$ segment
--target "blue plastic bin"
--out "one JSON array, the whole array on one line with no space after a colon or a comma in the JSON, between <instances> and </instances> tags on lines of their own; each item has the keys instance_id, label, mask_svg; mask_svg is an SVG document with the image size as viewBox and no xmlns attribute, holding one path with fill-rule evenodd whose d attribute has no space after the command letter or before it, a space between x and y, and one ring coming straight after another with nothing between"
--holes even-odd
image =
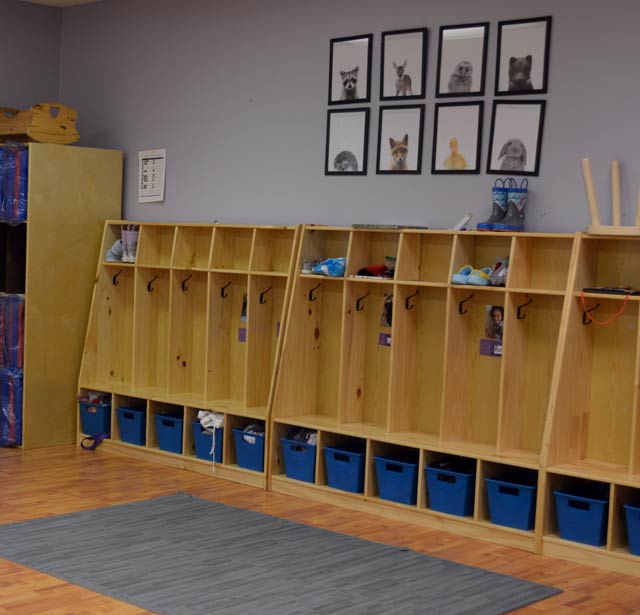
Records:
<instances>
[{"instance_id":1,"label":"blue plastic bin","mask_svg":"<svg viewBox=\"0 0 640 615\"><path fill-rule=\"evenodd\" d=\"M146 410L132 407L117 407L118 422L122 441L127 443L144 446L146 441Z\"/></svg>"},{"instance_id":2,"label":"blue plastic bin","mask_svg":"<svg viewBox=\"0 0 640 615\"><path fill-rule=\"evenodd\" d=\"M193 421L192 425L194 436L195 449L197 458L213 462L215 457L215 463L222 463L223 441L224 428L217 428L215 431L215 448L214 455L210 454L213 436L202 428L199 421Z\"/></svg>"},{"instance_id":3,"label":"blue plastic bin","mask_svg":"<svg viewBox=\"0 0 640 615\"><path fill-rule=\"evenodd\" d=\"M234 440L236 452L237 462L239 467L259 472L263 472L264 468L264 435L252 433L246 433L239 429L233 429Z\"/></svg>"},{"instance_id":4,"label":"blue plastic bin","mask_svg":"<svg viewBox=\"0 0 640 615\"><path fill-rule=\"evenodd\" d=\"M609 492L608 485L582 485L578 487L565 489L561 491L554 491L559 529L559 533L561 538L594 546L602 546L606 543L608 514Z\"/></svg>"},{"instance_id":5,"label":"blue plastic bin","mask_svg":"<svg viewBox=\"0 0 640 615\"><path fill-rule=\"evenodd\" d=\"M630 551L634 555L640 555L640 507L629 505L624 505L628 538Z\"/></svg>"},{"instance_id":6,"label":"blue plastic bin","mask_svg":"<svg viewBox=\"0 0 640 615\"><path fill-rule=\"evenodd\" d=\"M158 446L160 450L177 454L182 454L182 442L183 422L182 418L159 414L154 414Z\"/></svg>"},{"instance_id":7,"label":"blue plastic bin","mask_svg":"<svg viewBox=\"0 0 640 615\"><path fill-rule=\"evenodd\" d=\"M316 456L317 446L303 442L282 438L281 437L286 477L306 482L313 483L315 478Z\"/></svg>"},{"instance_id":8,"label":"blue plastic bin","mask_svg":"<svg viewBox=\"0 0 640 615\"><path fill-rule=\"evenodd\" d=\"M537 485L537 474L533 472L513 472L497 478L485 478L487 490L491 523L523 530L530 530L534 528L535 520Z\"/></svg>"},{"instance_id":9,"label":"blue plastic bin","mask_svg":"<svg viewBox=\"0 0 640 615\"><path fill-rule=\"evenodd\" d=\"M475 488L475 473L464 473L436 468L428 467L425 469L427 480L427 486L429 498L429 506L433 510L459 516L469 516L473 515Z\"/></svg>"},{"instance_id":10,"label":"blue plastic bin","mask_svg":"<svg viewBox=\"0 0 640 615\"><path fill-rule=\"evenodd\" d=\"M324 452L327 474L328 485L333 488L354 493L363 493L364 487L365 453L357 450L349 450L324 447Z\"/></svg>"},{"instance_id":11,"label":"blue plastic bin","mask_svg":"<svg viewBox=\"0 0 640 615\"><path fill-rule=\"evenodd\" d=\"M417 490L418 464L385 457L375 456L375 463L378 487L380 498L403 504L411 505L415 505L417 500Z\"/></svg>"},{"instance_id":12,"label":"blue plastic bin","mask_svg":"<svg viewBox=\"0 0 640 615\"><path fill-rule=\"evenodd\" d=\"M99 435L105 433L110 433L111 429L111 403L98 404L82 401L79 402L80 412L80 416L82 433L89 435Z\"/></svg>"}]
</instances>

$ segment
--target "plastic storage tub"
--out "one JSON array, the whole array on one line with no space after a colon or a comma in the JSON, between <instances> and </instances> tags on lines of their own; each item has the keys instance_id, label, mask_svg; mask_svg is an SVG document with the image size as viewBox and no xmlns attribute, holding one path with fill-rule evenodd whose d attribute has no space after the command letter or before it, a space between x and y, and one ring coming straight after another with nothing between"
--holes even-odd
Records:
<instances>
[{"instance_id":1,"label":"plastic storage tub","mask_svg":"<svg viewBox=\"0 0 640 615\"><path fill-rule=\"evenodd\" d=\"M634 555L640 555L640 507L629 505L624 505L625 516L626 520L627 532L629 543L630 552Z\"/></svg>"},{"instance_id":2,"label":"plastic storage tub","mask_svg":"<svg viewBox=\"0 0 640 615\"><path fill-rule=\"evenodd\" d=\"M111 432L111 403L99 404L89 402L80 401L79 403L82 434L91 435L99 435L105 433Z\"/></svg>"},{"instance_id":3,"label":"plastic storage tub","mask_svg":"<svg viewBox=\"0 0 640 615\"><path fill-rule=\"evenodd\" d=\"M316 456L317 446L303 442L288 439L283 437L281 439L286 477L306 482L313 483L315 478Z\"/></svg>"},{"instance_id":4,"label":"plastic storage tub","mask_svg":"<svg viewBox=\"0 0 640 615\"><path fill-rule=\"evenodd\" d=\"M327 474L328 485L333 488L354 493L363 493L364 487L365 453L356 448L349 449L341 448L324 447L324 452Z\"/></svg>"},{"instance_id":5,"label":"plastic storage tub","mask_svg":"<svg viewBox=\"0 0 640 615\"><path fill-rule=\"evenodd\" d=\"M598 484L596 485L586 485L554 491L559 529L559 533L561 538L594 546L606 545L609 496L608 485Z\"/></svg>"},{"instance_id":6,"label":"plastic storage tub","mask_svg":"<svg viewBox=\"0 0 640 615\"><path fill-rule=\"evenodd\" d=\"M378 487L380 498L398 503L410 505L415 505L417 500L417 490L418 464L385 457L375 456L375 463Z\"/></svg>"},{"instance_id":7,"label":"plastic storage tub","mask_svg":"<svg viewBox=\"0 0 640 615\"><path fill-rule=\"evenodd\" d=\"M537 485L537 474L533 472L512 472L497 478L485 478L487 490L491 523L523 530L530 530L534 528L535 520Z\"/></svg>"},{"instance_id":8,"label":"plastic storage tub","mask_svg":"<svg viewBox=\"0 0 640 615\"><path fill-rule=\"evenodd\" d=\"M118 422L122 441L127 443L144 446L146 441L146 410L137 408L127 407L117 407Z\"/></svg>"},{"instance_id":9,"label":"plastic storage tub","mask_svg":"<svg viewBox=\"0 0 640 615\"><path fill-rule=\"evenodd\" d=\"M264 434L247 433L239 429L233 429L234 440L236 452L237 462L239 467L259 472L263 472L264 468Z\"/></svg>"},{"instance_id":10,"label":"plastic storage tub","mask_svg":"<svg viewBox=\"0 0 640 615\"><path fill-rule=\"evenodd\" d=\"M215 430L215 444L214 455L210 454L213 436L204 429L202 427L199 421L193 421L192 426L194 437L194 441L196 457L200 459L218 463L222 463L223 441L224 428L219 428Z\"/></svg>"},{"instance_id":11,"label":"plastic storage tub","mask_svg":"<svg viewBox=\"0 0 640 615\"><path fill-rule=\"evenodd\" d=\"M473 515L475 488L475 472L461 472L435 467L426 467L426 472L429 501L429 507L433 510L459 516L468 516Z\"/></svg>"},{"instance_id":12,"label":"plastic storage tub","mask_svg":"<svg viewBox=\"0 0 640 615\"><path fill-rule=\"evenodd\" d=\"M154 414L159 449L168 452L178 454L182 454L182 442L183 422L182 418L159 414Z\"/></svg>"}]
</instances>

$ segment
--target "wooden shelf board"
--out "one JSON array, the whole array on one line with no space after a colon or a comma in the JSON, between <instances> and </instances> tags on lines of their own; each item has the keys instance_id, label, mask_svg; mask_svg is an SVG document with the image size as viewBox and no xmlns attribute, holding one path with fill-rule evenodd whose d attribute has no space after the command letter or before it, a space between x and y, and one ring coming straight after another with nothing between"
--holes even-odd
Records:
<instances>
[{"instance_id":1,"label":"wooden shelf board","mask_svg":"<svg viewBox=\"0 0 640 615\"><path fill-rule=\"evenodd\" d=\"M149 399L156 401L164 401L168 398L168 394L165 388L161 387L136 387L132 389L132 394L138 397Z\"/></svg>"},{"instance_id":2,"label":"wooden shelf board","mask_svg":"<svg viewBox=\"0 0 640 615\"><path fill-rule=\"evenodd\" d=\"M298 273L299 278L314 279L326 280L333 281L343 281L349 279L343 276L337 277L339 276L329 276L317 274Z\"/></svg>"},{"instance_id":3,"label":"wooden shelf board","mask_svg":"<svg viewBox=\"0 0 640 615\"><path fill-rule=\"evenodd\" d=\"M213 273L219 273L236 274L247 275L250 273L249 270L232 269L222 268L213 268L208 270L212 272Z\"/></svg>"},{"instance_id":4,"label":"wooden shelf board","mask_svg":"<svg viewBox=\"0 0 640 615\"><path fill-rule=\"evenodd\" d=\"M439 438L438 434L432 434L409 432L391 432L387 434L386 440L392 442L409 446L414 446L420 448L425 448L430 449L439 448Z\"/></svg>"},{"instance_id":5,"label":"wooden shelf board","mask_svg":"<svg viewBox=\"0 0 640 615\"><path fill-rule=\"evenodd\" d=\"M496 458L498 461L503 459L506 461L514 462L518 464L525 463L530 467L537 468L539 465L540 455L538 452L521 449L511 449L503 451L496 454Z\"/></svg>"},{"instance_id":6,"label":"wooden shelf board","mask_svg":"<svg viewBox=\"0 0 640 615\"><path fill-rule=\"evenodd\" d=\"M506 293L506 287L496 286L484 286L470 285L454 284L450 283L452 284L448 284L448 287L453 289L470 290L479 292L482 291L486 291L500 293Z\"/></svg>"},{"instance_id":7,"label":"wooden shelf board","mask_svg":"<svg viewBox=\"0 0 640 615\"><path fill-rule=\"evenodd\" d=\"M462 456L467 456L485 458L483 457L496 458L496 446L492 444L478 443L459 441L445 441L440 443L439 448L452 454L458 454Z\"/></svg>"},{"instance_id":8,"label":"wooden shelf board","mask_svg":"<svg viewBox=\"0 0 640 615\"><path fill-rule=\"evenodd\" d=\"M559 536L559 534L554 533L543 536L543 542L544 542L574 547L579 550L585 551L589 551L600 554L605 553L614 553L607 550L606 546L594 546L564 539Z\"/></svg>"},{"instance_id":9,"label":"wooden shelf board","mask_svg":"<svg viewBox=\"0 0 640 615\"><path fill-rule=\"evenodd\" d=\"M387 432L386 427L382 425L364 422L355 422L353 423L342 423L338 426L340 431L346 434L358 437L380 439L385 440L387 437Z\"/></svg>"},{"instance_id":10,"label":"wooden shelf board","mask_svg":"<svg viewBox=\"0 0 640 615\"><path fill-rule=\"evenodd\" d=\"M130 384L102 383L95 382L93 383L80 383L78 388L108 393L135 397L136 396Z\"/></svg>"},{"instance_id":11,"label":"wooden shelf board","mask_svg":"<svg viewBox=\"0 0 640 615\"><path fill-rule=\"evenodd\" d=\"M156 398L152 399L155 401L159 401L178 405L191 406L201 408L205 405L204 394L201 395L192 393L165 393Z\"/></svg>"},{"instance_id":12,"label":"wooden shelf board","mask_svg":"<svg viewBox=\"0 0 640 615\"><path fill-rule=\"evenodd\" d=\"M584 293L585 298L590 298L603 300L624 301L627 295L614 294L602 293ZM629 295L628 297L628 301L640 301L640 296L636 295L635 296ZM574 297L581 298L581 291L576 291L573 293Z\"/></svg>"},{"instance_id":13,"label":"wooden shelf board","mask_svg":"<svg viewBox=\"0 0 640 615\"><path fill-rule=\"evenodd\" d=\"M532 540L535 539L535 530L523 530L492 523L490 520L481 520L479 519L474 522L480 526L492 530L497 530L502 531L506 533L531 538Z\"/></svg>"},{"instance_id":14,"label":"wooden shelf board","mask_svg":"<svg viewBox=\"0 0 640 615\"><path fill-rule=\"evenodd\" d=\"M135 268L136 264L134 263L123 262L117 261L108 261L104 260L106 261L102 261L102 265L105 266L110 267L114 267Z\"/></svg>"},{"instance_id":15,"label":"wooden shelf board","mask_svg":"<svg viewBox=\"0 0 640 615\"><path fill-rule=\"evenodd\" d=\"M173 265L169 268L174 271L193 272L208 272L210 268L204 267L193 267L185 265Z\"/></svg>"},{"instance_id":16,"label":"wooden shelf board","mask_svg":"<svg viewBox=\"0 0 640 615\"><path fill-rule=\"evenodd\" d=\"M288 424L307 428L331 431L335 432L339 430L337 419L336 417L332 417L316 414L307 414L305 415L298 415L286 417L275 417L273 421L283 424Z\"/></svg>"},{"instance_id":17,"label":"wooden shelf board","mask_svg":"<svg viewBox=\"0 0 640 615\"><path fill-rule=\"evenodd\" d=\"M438 288L447 288L451 285L446 282L435 282L419 280L395 280L396 284L407 286L427 287Z\"/></svg>"},{"instance_id":18,"label":"wooden shelf board","mask_svg":"<svg viewBox=\"0 0 640 615\"><path fill-rule=\"evenodd\" d=\"M373 276L364 276L350 275L345 278L347 281L366 284L369 283L387 285L393 285L396 281L393 279L381 278Z\"/></svg>"},{"instance_id":19,"label":"wooden shelf board","mask_svg":"<svg viewBox=\"0 0 640 615\"><path fill-rule=\"evenodd\" d=\"M548 467L548 472L558 474L615 483L623 485L640 486L640 477L635 477L639 480L636 482L630 474L627 466L586 459L577 462L558 464Z\"/></svg>"},{"instance_id":20,"label":"wooden shelf board","mask_svg":"<svg viewBox=\"0 0 640 615\"><path fill-rule=\"evenodd\" d=\"M149 269L170 270L172 269L171 265L167 264L147 263L136 262L135 265L136 267Z\"/></svg>"},{"instance_id":21,"label":"wooden shelf board","mask_svg":"<svg viewBox=\"0 0 640 615\"><path fill-rule=\"evenodd\" d=\"M413 511L419 511L417 504L411 505L404 504L392 501L382 498L378 496L366 496L365 499L373 504L375 504L394 507L400 510Z\"/></svg>"},{"instance_id":22,"label":"wooden shelf board","mask_svg":"<svg viewBox=\"0 0 640 615\"><path fill-rule=\"evenodd\" d=\"M225 399L219 399L217 400L207 400L203 403L204 409L208 409L234 415L252 418L262 419L266 419L267 413L267 407L263 406L250 408L246 408L241 400Z\"/></svg>"},{"instance_id":23,"label":"wooden shelf board","mask_svg":"<svg viewBox=\"0 0 640 615\"><path fill-rule=\"evenodd\" d=\"M270 271L266 271L251 270L248 274L255 276L274 277L278 277L287 278L289 273L284 272Z\"/></svg>"},{"instance_id":24,"label":"wooden shelf board","mask_svg":"<svg viewBox=\"0 0 640 615\"><path fill-rule=\"evenodd\" d=\"M508 287L507 292L511 293L515 293L533 295L538 295L553 296L564 297L565 292L561 290L544 289L524 288L514 288Z\"/></svg>"}]
</instances>

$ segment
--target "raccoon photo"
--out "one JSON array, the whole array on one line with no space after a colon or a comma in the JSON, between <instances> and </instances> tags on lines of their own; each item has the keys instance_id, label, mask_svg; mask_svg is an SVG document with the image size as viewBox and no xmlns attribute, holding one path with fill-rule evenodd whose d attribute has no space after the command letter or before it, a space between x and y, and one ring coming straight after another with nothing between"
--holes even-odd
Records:
<instances>
[{"instance_id":1,"label":"raccoon photo","mask_svg":"<svg viewBox=\"0 0 640 615\"><path fill-rule=\"evenodd\" d=\"M340 71L340 75L343 87L342 89L341 100L354 100L358 99L357 84L358 78L359 66L356 66L355 68L349 71Z\"/></svg>"}]
</instances>

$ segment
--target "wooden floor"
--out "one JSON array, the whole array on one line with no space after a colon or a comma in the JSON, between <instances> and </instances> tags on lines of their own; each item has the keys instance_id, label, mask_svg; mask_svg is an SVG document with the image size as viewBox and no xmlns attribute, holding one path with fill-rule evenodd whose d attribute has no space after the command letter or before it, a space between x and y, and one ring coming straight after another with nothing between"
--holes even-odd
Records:
<instances>
[{"instance_id":1,"label":"wooden floor","mask_svg":"<svg viewBox=\"0 0 640 615\"><path fill-rule=\"evenodd\" d=\"M518 615L552 614L557 615L628 615L640 613L640 579L587 567L397 522L297 498L273 493L194 473L121 458L102 451L88 452L70 446L27 452L0 448L0 523L7 523L148 498L182 490L204 498L255 510L372 540L411 548L417 551L562 588L565 593L518 611ZM0 615L139 615L151 613L0 559Z\"/></svg>"}]
</instances>

